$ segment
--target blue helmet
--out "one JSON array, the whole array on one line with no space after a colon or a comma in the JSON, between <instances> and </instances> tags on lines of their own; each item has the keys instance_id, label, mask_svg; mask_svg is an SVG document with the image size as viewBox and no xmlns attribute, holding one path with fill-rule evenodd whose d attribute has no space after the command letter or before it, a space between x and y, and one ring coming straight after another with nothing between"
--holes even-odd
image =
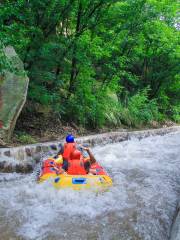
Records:
<instances>
[{"instance_id":1,"label":"blue helmet","mask_svg":"<svg viewBox=\"0 0 180 240\"><path fill-rule=\"evenodd\" d=\"M70 134L66 136L66 142L69 143L74 143L74 136Z\"/></svg>"}]
</instances>

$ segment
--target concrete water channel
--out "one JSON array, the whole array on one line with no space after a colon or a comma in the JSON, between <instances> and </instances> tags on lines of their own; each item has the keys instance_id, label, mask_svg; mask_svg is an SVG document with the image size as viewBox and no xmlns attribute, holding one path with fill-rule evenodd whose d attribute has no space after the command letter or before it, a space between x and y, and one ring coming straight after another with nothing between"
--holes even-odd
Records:
<instances>
[{"instance_id":1,"label":"concrete water channel","mask_svg":"<svg viewBox=\"0 0 180 240\"><path fill-rule=\"evenodd\" d=\"M121 137L117 134L111 134L110 139L106 135L79 139L79 141L88 142L94 145L93 150L98 161L106 168L113 179L114 185L110 190L104 193L98 194L91 192L78 192L67 190L56 190L51 188L48 182L40 185L36 183L34 173L22 173L10 172L16 170L18 164L26 166L30 164L32 168L38 160L37 156L33 163L33 151L37 152L37 146L26 146L21 149L21 159L18 158L20 149L1 149L0 198L0 239L5 240L53 240L68 239L79 240L83 239L94 240L167 240L171 239L176 240L180 239L180 227L178 210L180 195L180 132L178 128L172 131L159 131L160 135L156 135L155 132L139 134L136 132L132 134L122 133ZM48 150L52 150L52 144L58 144L58 142L48 144ZM47 149L47 144L41 146L41 155L43 147ZM9 164L9 173L5 172L8 165ZM102 144L109 142L106 146ZM165 133L166 135L160 136Z\"/></svg>"}]
</instances>

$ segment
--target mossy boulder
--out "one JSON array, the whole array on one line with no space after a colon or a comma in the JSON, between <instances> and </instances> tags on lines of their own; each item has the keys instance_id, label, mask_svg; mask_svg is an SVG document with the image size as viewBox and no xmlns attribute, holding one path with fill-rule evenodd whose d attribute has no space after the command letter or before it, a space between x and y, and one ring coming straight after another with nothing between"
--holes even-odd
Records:
<instances>
[{"instance_id":1,"label":"mossy boulder","mask_svg":"<svg viewBox=\"0 0 180 240\"><path fill-rule=\"evenodd\" d=\"M26 99L29 80L24 70L23 64L22 62L16 53L13 47L7 47L3 49L4 53L4 58L6 58L9 66L5 69L0 69L0 125L0 139L6 142L10 140L18 117L25 103Z\"/></svg>"}]
</instances>

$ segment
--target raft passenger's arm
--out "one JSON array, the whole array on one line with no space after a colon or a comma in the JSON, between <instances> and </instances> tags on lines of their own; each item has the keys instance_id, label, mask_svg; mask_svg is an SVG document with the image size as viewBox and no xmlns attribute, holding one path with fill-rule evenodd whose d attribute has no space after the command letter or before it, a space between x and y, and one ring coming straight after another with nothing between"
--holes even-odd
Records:
<instances>
[{"instance_id":1,"label":"raft passenger's arm","mask_svg":"<svg viewBox=\"0 0 180 240\"><path fill-rule=\"evenodd\" d=\"M96 160L93 154L90 150L89 148L83 147L84 150L86 150L90 158L90 163L92 164L96 162Z\"/></svg>"}]
</instances>

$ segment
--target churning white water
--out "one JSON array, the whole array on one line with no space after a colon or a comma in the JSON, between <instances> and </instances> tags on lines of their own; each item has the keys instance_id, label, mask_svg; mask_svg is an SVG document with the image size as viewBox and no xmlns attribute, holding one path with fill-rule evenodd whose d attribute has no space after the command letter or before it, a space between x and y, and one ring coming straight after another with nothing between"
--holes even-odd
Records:
<instances>
[{"instance_id":1,"label":"churning white water","mask_svg":"<svg viewBox=\"0 0 180 240\"><path fill-rule=\"evenodd\" d=\"M0 240L53 240L69 239L78 240L131 240L165 240L169 239L169 233L176 208L177 201L180 195L180 133L176 133L163 136L150 137L142 140L134 139L120 143L93 148L93 150L97 159L109 172L114 182L114 186L107 192L99 194L92 192L79 192L67 190L55 190L47 183L41 184L37 184L34 179L33 175L7 174L0 174Z\"/></svg>"}]
</instances>

